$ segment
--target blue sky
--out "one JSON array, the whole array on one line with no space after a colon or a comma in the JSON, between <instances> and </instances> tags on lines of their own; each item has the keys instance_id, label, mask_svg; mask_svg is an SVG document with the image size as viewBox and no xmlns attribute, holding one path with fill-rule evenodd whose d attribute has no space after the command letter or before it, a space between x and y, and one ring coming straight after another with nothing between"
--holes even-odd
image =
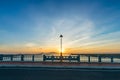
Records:
<instances>
[{"instance_id":1,"label":"blue sky","mask_svg":"<svg viewBox=\"0 0 120 80\"><path fill-rule=\"evenodd\" d=\"M8 52L18 50L17 52L21 51L21 49L24 53L29 47L31 51L31 48L36 49L36 53L39 48L42 48L44 52L46 48L49 52L49 48L50 49L54 50L59 48L59 34L63 34L64 38L63 39L63 47L67 50L65 51L88 52L101 52L101 50L104 52L120 52L119 48L120 46L120 14L120 1L118 0L1 0L0 3L0 51L3 52Z\"/></svg>"}]
</instances>

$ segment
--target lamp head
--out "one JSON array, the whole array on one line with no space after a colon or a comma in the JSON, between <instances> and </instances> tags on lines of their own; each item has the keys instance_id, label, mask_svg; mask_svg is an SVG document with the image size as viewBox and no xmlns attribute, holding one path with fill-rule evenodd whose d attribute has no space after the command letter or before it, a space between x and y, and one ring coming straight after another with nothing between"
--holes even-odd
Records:
<instances>
[{"instance_id":1,"label":"lamp head","mask_svg":"<svg viewBox=\"0 0 120 80\"><path fill-rule=\"evenodd\" d=\"M63 36L64 35L60 35L61 39Z\"/></svg>"}]
</instances>

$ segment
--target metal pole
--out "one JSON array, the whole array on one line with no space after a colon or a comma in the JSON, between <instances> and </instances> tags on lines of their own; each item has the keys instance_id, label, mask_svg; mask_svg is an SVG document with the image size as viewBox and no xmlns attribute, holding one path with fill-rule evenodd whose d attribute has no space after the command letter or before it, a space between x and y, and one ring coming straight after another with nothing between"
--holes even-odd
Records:
<instances>
[{"instance_id":1,"label":"metal pole","mask_svg":"<svg viewBox=\"0 0 120 80\"><path fill-rule=\"evenodd\" d=\"M62 37L61 39L61 57L62 55Z\"/></svg>"},{"instance_id":2,"label":"metal pole","mask_svg":"<svg viewBox=\"0 0 120 80\"><path fill-rule=\"evenodd\" d=\"M62 39L63 35L60 35L60 59L61 57L60 62L62 62Z\"/></svg>"}]
</instances>

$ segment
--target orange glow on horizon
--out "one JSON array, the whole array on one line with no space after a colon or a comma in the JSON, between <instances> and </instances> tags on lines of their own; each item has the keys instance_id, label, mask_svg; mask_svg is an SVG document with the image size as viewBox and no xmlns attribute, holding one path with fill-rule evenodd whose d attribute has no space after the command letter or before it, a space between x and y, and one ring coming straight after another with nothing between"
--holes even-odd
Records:
<instances>
[{"instance_id":1,"label":"orange glow on horizon","mask_svg":"<svg viewBox=\"0 0 120 80\"><path fill-rule=\"evenodd\" d=\"M71 48L63 48L62 52L64 56L65 55L73 53L120 53L120 51L119 47L120 47L118 44L117 46L112 44L111 45L103 46L89 46L74 48L75 47ZM5 48L0 48L0 53L33 53L31 54L35 53L33 54L42 53L46 53L53 52L57 54L55 55L59 55L60 51L59 47L45 47L41 48L37 47L39 48L33 47L24 47L22 48L18 47L20 48L14 47L7 47Z\"/></svg>"}]
</instances>

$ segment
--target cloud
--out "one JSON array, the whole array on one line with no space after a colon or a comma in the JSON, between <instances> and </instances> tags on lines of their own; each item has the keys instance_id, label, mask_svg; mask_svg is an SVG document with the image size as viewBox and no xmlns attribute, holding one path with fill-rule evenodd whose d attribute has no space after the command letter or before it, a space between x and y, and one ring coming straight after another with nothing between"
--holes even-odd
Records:
<instances>
[{"instance_id":1,"label":"cloud","mask_svg":"<svg viewBox=\"0 0 120 80\"><path fill-rule=\"evenodd\" d=\"M52 40L57 41L59 39L59 35L62 34L63 34L64 42L65 42L64 44L66 45L71 44L75 44L75 43L85 39L87 39L91 37L92 34L93 36L94 27L94 23L91 21L87 19L72 19L62 18L64 19L60 19L53 21L54 25L53 24L51 28L51 32L52 33L48 34L50 39L48 40ZM57 36L58 38L55 37ZM57 42L56 45L58 44Z\"/></svg>"},{"instance_id":2,"label":"cloud","mask_svg":"<svg viewBox=\"0 0 120 80\"><path fill-rule=\"evenodd\" d=\"M55 47L59 47L59 35L62 34L63 34L63 46L66 48L71 48L92 46L98 46L104 44L102 45L108 44L112 42L118 41L119 39L118 37L120 33L119 31L117 32L112 32L106 33L108 32L105 32L110 30L106 27L97 27L97 26L94 21L93 21L89 19L79 18L81 19L77 18L62 18L54 20L53 21L53 25L50 25L51 29L51 33L47 35L50 37L46 40L52 41L48 43L45 44L52 45L52 46L54 45Z\"/></svg>"}]
</instances>

